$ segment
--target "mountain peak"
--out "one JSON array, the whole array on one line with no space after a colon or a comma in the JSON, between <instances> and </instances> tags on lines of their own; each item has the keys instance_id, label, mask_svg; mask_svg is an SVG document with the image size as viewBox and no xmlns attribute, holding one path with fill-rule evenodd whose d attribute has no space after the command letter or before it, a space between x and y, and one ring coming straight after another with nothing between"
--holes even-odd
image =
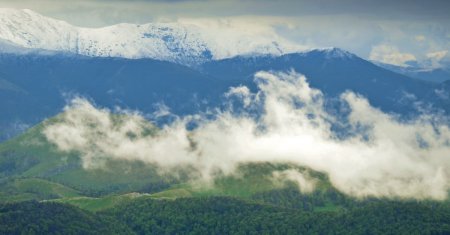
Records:
<instances>
[{"instance_id":1,"label":"mountain peak","mask_svg":"<svg viewBox=\"0 0 450 235\"><path fill-rule=\"evenodd\" d=\"M66 22L46 17L27 9L22 10L1 8L0 13L0 39L14 44L21 47L66 52L90 56L107 57L140 58L149 58L174 62L187 65L195 65L210 60L229 58L240 55L279 55L299 51L300 47L286 40L270 30L264 31L247 32L227 26L210 27L208 22L186 22L135 24L120 24L99 28L84 28L73 26Z\"/></svg>"},{"instance_id":2,"label":"mountain peak","mask_svg":"<svg viewBox=\"0 0 450 235\"><path fill-rule=\"evenodd\" d=\"M329 48L324 48L314 49L310 51L313 52L317 52L322 54L328 59L336 58L347 59L355 58L357 56L345 50L335 47L327 47Z\"/></svg>"}]
</instances>

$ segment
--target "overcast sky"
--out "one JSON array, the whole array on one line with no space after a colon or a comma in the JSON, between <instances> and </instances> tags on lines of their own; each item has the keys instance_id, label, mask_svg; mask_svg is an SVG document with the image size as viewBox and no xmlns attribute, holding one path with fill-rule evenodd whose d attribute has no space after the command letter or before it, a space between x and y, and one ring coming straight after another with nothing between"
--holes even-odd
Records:
<instances>
[{"instance_id":1,"label":"overcast sky","mask_svg":"<svg viewBox=\"0 0 450 235\"><path fill-rule=\"evenodd\" d=\"M450 39L450 1L444 0L380 0L376 1L362 0L318 0L312 1L294 0L165 0L61 0L0 0L0 7L25 8L33 10L47 16L64 20L74 25L86 27L99 27L119 23L144 23L160 21L174 21L182 19L205 18L212 20L219 20L228 19L250 21L268 25L275 28L279 34L297 43L311 47L324 47L335 46L348 50L366 58L393 64L404 65L417 62L429 66L438 66L449 63Z\"/></svg>"}]
</instances>

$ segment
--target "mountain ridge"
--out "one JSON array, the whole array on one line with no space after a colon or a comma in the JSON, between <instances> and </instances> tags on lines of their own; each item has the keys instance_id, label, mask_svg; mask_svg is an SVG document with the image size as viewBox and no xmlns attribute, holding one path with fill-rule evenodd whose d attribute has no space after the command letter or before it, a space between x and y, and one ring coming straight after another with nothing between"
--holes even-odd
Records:
<instances>
[{"instance_id":1,"label":"mountain ridge","mask_svg":"<svg viewBox=\"0 0 450 235\"><path fill-rule=\"evenodd\" d=\"M211 31L202 26L187 22L134 24L125 23L99 28L86 28L74 26L64 21L49 18L27 9L21 10L0 8L0 39L4 40L22 47L70 52L83 55L104 57L147 58L162 60L189 65L198 64L213 59L220 59L232 57L237 55L254 54L270 54L279 55L289 52L298 51L299 47L271 32L253 35L235 30L230 30L223 32L228 38L216 37L219 30L215 28Z\"/></svg>"},{"instance_id":2,"label":"mountain ridge","mask_svg":"<svg viewBox=\"0 0 450 235\"><path fill-rule=\"evenodd\" d=\"M0 126L4 132L0 134L0 140L5 140L24 130L29 125L33 125L60 111L71 97L76 95L90 98L98 104L110 108L119 107L140 111L149 115L155 111L154 103L164 103L175 115L184 115L220 105L223 94L231 87L244 85L253 90L257 89L252 76L259 71L295 71L306 76L313 87L319 88L326 94L337 95L347 90L351 90L368 98L372 105L388 112L402 113L407 110L415 112L414 102L432 103L434 107L449 111L448 107L449 86L421 81L383 69L355 55L337 48L311 50L307 52L286 54L282 56L267 55L263 56L239 56L227 59L210 61L196 66L187 66L171 62L149 59L129 59L117 57L93 57L74 54L38 50L20 54L0 54L0 92L1 100L0 107L11 111L0 117ZM413 94L412 99L405 100L405 94ZM381 96L375 90L382 90L385 95Z\"/></svg>"},{"instance_id":3,"label":"mountain ridge","mask_svg":"<svg viewBox=\"0 0 450 235\"><path fill-rule=\"evenodd\" d=\"M433 68L429 68L418 66L411 66L405 67L388 64L383 63L375 61L371 61L376 65L382 68L413 78L431 82L438 83L442 83L450 80L450 68L442 67Z\"/></svg>"}]
</instances>

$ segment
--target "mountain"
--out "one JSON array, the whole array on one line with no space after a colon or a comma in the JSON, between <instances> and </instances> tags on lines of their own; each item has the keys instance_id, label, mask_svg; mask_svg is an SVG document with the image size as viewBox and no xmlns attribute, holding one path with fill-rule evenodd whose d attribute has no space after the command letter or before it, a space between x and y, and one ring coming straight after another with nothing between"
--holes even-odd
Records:
<instances>
[{"instance_id":1,"label":"mountain","mask_svg":"<svg viewBox=\"0 0 450 235\"><path fill-rule=\"evenodd\" d=\"M377 65L381 67L400 74L414 78L426 81L432 82L439 83L450 80L450 68L424 68L416 66L411 66L405 67L382 63L378 62L373 62Z\"/></svg>"},{"instance_id":2,"label":"mountain","mask_svg":"<svg viewBox=\"0 0 450 235\"><path fill-rule=\"evenodd\" d=\"M122 161L110 159L103 168L83 169L78 152L61 152L42 135L42 128L59 120L58 115L28 130L20 136L0 144L0 234L42 233L50 234L62 231L66 233L149 234L219 233L224 234L245 231L250 234L260 232L285 234L290 232L321 233L363 234L390 231L398 233L415 233L426 231L433 234L445 234L449 232L450 201L418 201L401 199L353 198L340 192L332 186L326 174L290 164L275 164L260 162L240 166L235 175L219 177L215 179L212 185L203 186L189 182L189 178L183 177L172 179L157 173L157 167L143 162ZM302 192L294 181L281 184L272 180L273 172L288 169L306 173L316 182L316 188L311 192Z\"/></svg>"},{"instance_id":3,"label":"mountain","mask_svg":"<svg viewBox=\"0 0 450 235\"><path fill-rule=\"evenodd\" d=\"M213 27L206 28L194 22L158 23L140 25L122 24L101 28L80 28L61 21L49 18L29 10L0 9L0 109L9 111L0 115L0 140L8 139L43 120L60 112L69 99L79 95L85 97L102 107L113 109L118 107L140 111L149 116L164 104L176 115L192 114L222 105L223 94L232 86L245 85L255 91L254 74L260 70L289 71L293 70L306 76L311 86L319 89L329 97L334 98L349 89L366 97L372 105L384 111L406 116L417 115L417 109L450 112L449 90L445 85L422 81L389 71L346 51L336 48L317 49L301 52L290 53L295 48L274 34L257 35L250 33L236 34L230 31L220 32L229 35L225 38Z\"/></svg>"},{"instance_id":4,"label":"mountain","mask_svg":"<svg viewBox=\"0 0 450 235\"><path fill-rule=\"evenodd\" d=\"M102 28L81 28L25 10L0 9L0 131L0 234L323 234L450 234L450 205L448 187L441 194L448 194L424 200L428 187L417 189L402 186L403 182L414 185L445 184L447 169L443 161L435 172L426 155L445 152L448 144L440 118L450 116L450 80L439 83L412 78L405 72L386 69L339 48L316 49L302 52L273 32L249 27L239 31L219 25L205 25L198 22L156 23L139 25L120 24ZM239 135L231 142L225 138L216 138L208 132L232 134L227 126L234 123L225 118L223 124L207 126L207 133L190 126L179 135L176 128L174 135L183 141L181 157L175 158L178 143L170 138L162 145L146 146L165 138L166 131L173 132L171 128L163 125L184 115L219 112L235 104L224 95L233 87L244 86L257 93L259 88L253 76L260 70L288 73L292 71L305 75L309 84L323 92L325 111L318 114L338 119L348 113L348 107L339 98L345 91L351 91L367 98L371 105L393 115L381 120L382 128L373 127L385 136L408 135L406 144L396 138L386 138L386 152L379 151L377 140L365 135L366 123L335 128L334 123L324 128L313 112L294 122L313 128L292 128L296 133L305 131L306 141L295 142L299 138L282 138L291 131L271 134L271 125L247 123L262 110L250 107L238 124L253 133ZM100 114L79 118L87 125L74 131L61 125L61 133L76 133L65 139L87 144L69 151L47 138L45 131L49 125L68 124L78 116L63 107L76 97L84 97L101 110ZM332 150L324 152L332 168L340 169L351 178L358 178L352 171L353 165L375 176L358 182L350 192L344 189L334 173L314 162L322 155L309 150L314 147ZM394 119L407 119L425 113L439 121L418 130L405 121L406 135ZM225 166L231 161L233 166L223 170L202 163L198 169L191 165L165 169L163 162L184 161L192 152L193 161L216 162ZM247 155L267 142L281 146L272 161L269 153L257 151L241 163L231 155ZM283 155L290 155L289 145L298 145L305 150L306 155L319 156L313 160L289 161ZM277 119L286 115L297 120L284 106L280 108L268 106L276 114L266 119ZM351 192L363 185L376 192L383 183L389 186L380 193L356 194ZM341 143L339 131L347 128L360 133ZM302 98L293 97L283 101L292 106L304 106ZM229 151L230 159L208 159L218 151ZM94 141L77 138L77 131L85 128ZM131 109L149 120L139 118L139 123L129 122ZM114 156L116 151L101 151L103 147L116 150L115 145L131 157ZM408 199L391 192L398 180L398 191L408 191ZM151 161L153 148L162 153L161 161ZM419 148L405 148L410 144L415 146L418 141L421 155L408 155ZM291 120L281 118L284 129L291 129ZM335 161L335 155L342 155L355 161ZM214 141L221 144L212 151L206 151ZM206 180L200 176L204 169L211 171ZM258 138L257 148L251 146L253 134ZM92 127L102 126L99 117L107 123L102 131ZM195 138L200 135L206 139L206 146ZM419 173L430 173L431 179L421 174L415 177L416 167ZM100 138L113 141L97 144L95 140ZM143 145L144 158L135 150ZM396 161L384 157L392 153ZM398 144L407 151L396 151ZM258 99L267 94L263 88ZM429 132L435 139L427 142ZM242 142L244 151L236 151ZM296 88L292 83L287 83L288 88ZM369 171L373 168L383 168L379 171Z\"/></svg>"},{"instance_id":5,"label":"mountain","mask_svg":"<svg viewBox=\"0 0 450 235\"><path fill-rule=\"evenodd\" d=\"M246 85L254 91L257 89L253 79L255 73L262 70L266 71L270 70L287 72L293 70L306 76L311 86L319 89L330 98L335 98L348 89L366 97L372 105L386 112L391 112L406 116L416 115L419 107L432 111L442 110L446 113L450 113L450 91L445 84L438 84L410 78L381 68L346 51L336 48L328 48L276 56L272 55L240 56L227 59L209 61L194 67L187 67L176 63L147 59L136 59L93 57L39 50L20 54L12 53L0 53L0 109L9 111L0 115L1 139L7 139L40 122L44 119L58 114L71 98L81 96L89 99L99 106L113 109L117 107L140 111L149 117L163 105L168 107L173 114L180 115L191 114L222 106L225 93L233 86Z\"/></svg>"},{"instance_id":6,"label":"mountain","mask_svg":"<svg viewBox=\"0 0 450 235\"><path fill-rule=\"evenodd\" d=\"M327 175L304 167L287 164L275 164L263 162L240 165L235 175L218 176L211 185L191 184L189 178L181 176L174 178L159 174L157 166L143 162L108 159L103 168L84 169L77 151L61 152L44 137L42 130L47 125L60 121L58 115L28 130L21 135L0 144L0 233L10 234L33 233L56 233L62 231L67 233L150 234L216 233L224 234L242 231L249 233L327 233L358 234L395 232L400 234L426 232L433 234L445 234L449 232L450 201L415 200L376 198L354 198L344 194L332 186ZM307 174L314 180L316 188L311 192L302 192L295 181L274 182L272 176L275 171L293 170ZM149 124L149 136L159 131ZM120 121L121 115L115 115L116 120Z\"/></svg>"},{"instance_id":7,"label":"mountain","mask_svg":"<svg viewBox=\"0 0 450 235\"><path fill-rule=\"evenodd\" d=\"M159 109L159 104L163 104L171 108L173 112L180 115L200 110L204 107L218 105L221 95L231 86L238 83L219 81L182 65L149 59L134 59L91 57L65 54L45 55L31 53L22 55L12 54L0 54L0 109L9 111L0 114L0 126L3 133L0 133L6 139L20 132L28 126L36 124L45 118L55 115L60 112L69 99L78 96L89 98L97 104L101 106L113 109L117 106L143 112L149 114Z\"/></svg>"},{"instance_id":8,"label":"mountain","mask_svg":"<svg viewBox=\"0 0 450 235\"><path fill-rule=\"evenodd\" d=\"M62 198L68 198L84 196L100 196L112 193L143 192L152 192L164 190L169 187L173 180L169 177L162 178L157 173L154 165L144 165L139 162L110 160L106 163L105 168L92 170L84 169L77 152L61 152L55 146L48 142L42 132L43 127L58 120L58 116L29 129L23 134L0 145L0 201L7 202L29 200L40 200Z\"/></svg>"},{"instance_id":9,"label":"mountain","mask_svg":"<svg viewBox=\"0 0 450 235\"><path fill-rule=\"evenodd\" d=\"M348 90L355 92L367 98L372 105L386 112L393 112L404 116L417 114L419 107L434 110L444 110L448 115L450 111L449 100L446 96L450 91L442 85L411 78L385 69L346 51L338 48L330 48L326 49L317 49L300 53L294 53L277 56L240 56L232 58L207 62L201 65L201 71L220 80L227 80L232 79L246 81L252 80L254 73L258 71L289 71L293 70L306 76L310 85L321 90L325 94L331 97L335 97Z\"/></svg>"},{"instance_id":10,"label":"mountain","mask_svg":"<svg viewBox=\"0 0 450 235\"><path fill-rule=\"evenodd\" d=\"M237 55L252 54L273 54L277 55L298 50L298 47L281 38L274 33L268 33L250 34L244 31L217 28L189 22L137 24L121 24L100 28L84 28L71 25L66 22L46 17L30 10L0 9L0 39L4 40L22 47L68 52L83 55L101 57L146 58L175 62L187 65L195 65L213 59L229 58Z\"/></svg>"},{"instance_id":11,"label":"mountain","mask_svg":"<svg viewBox=\"0 0 450 235\"><path fill-rule=\"evenodd\" d=\"M137 198L172 199L184 197L198 197L221 196L234 197L305 210L338 210L348 197L333 188L325 175L309 169L288 164L257 163L241 165L236 171L240 174L218 177L214 182L213 187L190 184L190 179L181 172L179 177L159 173L157 165L134 161L107 159L101 168L84 168L78 151L65 152L58 150L56 146L47 140L43 133L43 128L61 120L58 115L28 130L19 136L0 144L0 202L13 202L29 200L50 200L75 205L81 208L93 211L100 211ZM285 170L294 169L301 172L306 172L316 179L317 188L314 198L310 195L302 195L295 184L285 184L275 183L271 180L272 172ZM158 130L154 128L149 134L157 134ZM274 200L273 197L282 198L282 200ZM120 120L121 116L115 116Z\"/></svg>"}]
</instances>

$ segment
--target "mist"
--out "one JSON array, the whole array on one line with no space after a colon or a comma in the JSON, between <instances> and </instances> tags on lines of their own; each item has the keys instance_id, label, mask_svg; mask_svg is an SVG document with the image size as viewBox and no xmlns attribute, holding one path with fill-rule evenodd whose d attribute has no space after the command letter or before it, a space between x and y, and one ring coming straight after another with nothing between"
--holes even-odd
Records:
<instances>
[{"instance_id":1,"label":"mist","mask_svg":"<svg viewBox=\"0 0 450 235\"><path fill-rule=\"evenodd\" d=\"M310 87L305 77L297 73L259 72L254 77L259 88L257 93L253 93L246 87L233 87L223 96L230 100L227 110L214 110L214 118L206 118L201 114L179 117L173 122L159 128L155 127L138 112L124 111L117 113L94 105L82 98L73 99L57 119L47 125L43 132L47 139L62 151L74 151L79 152L84 169L92 169L104 167L106 160L113 159L139 161L157 165L161 172L166 174L181 169L192 169L194 179L209 183L218 175L234 175L239 165L249 163L288 163L326 173L332 185L342 192L355 197L376 197L430 199L442 200L447 198L450 187L450 127L435 115L420 115L414 120L404 121L371 106L365 98L351 92L345 92L338 98L344 108L338 113L333 113L325 108L328 101L321 91ZM302 193L313 191L315 181L306 175L291 170L273 173L273 179L283 178L297 182ZM345 127L345 136L334 130L334 126ZM187 128L194 123L195 129Z\"/></svg>"}]
</instances>

